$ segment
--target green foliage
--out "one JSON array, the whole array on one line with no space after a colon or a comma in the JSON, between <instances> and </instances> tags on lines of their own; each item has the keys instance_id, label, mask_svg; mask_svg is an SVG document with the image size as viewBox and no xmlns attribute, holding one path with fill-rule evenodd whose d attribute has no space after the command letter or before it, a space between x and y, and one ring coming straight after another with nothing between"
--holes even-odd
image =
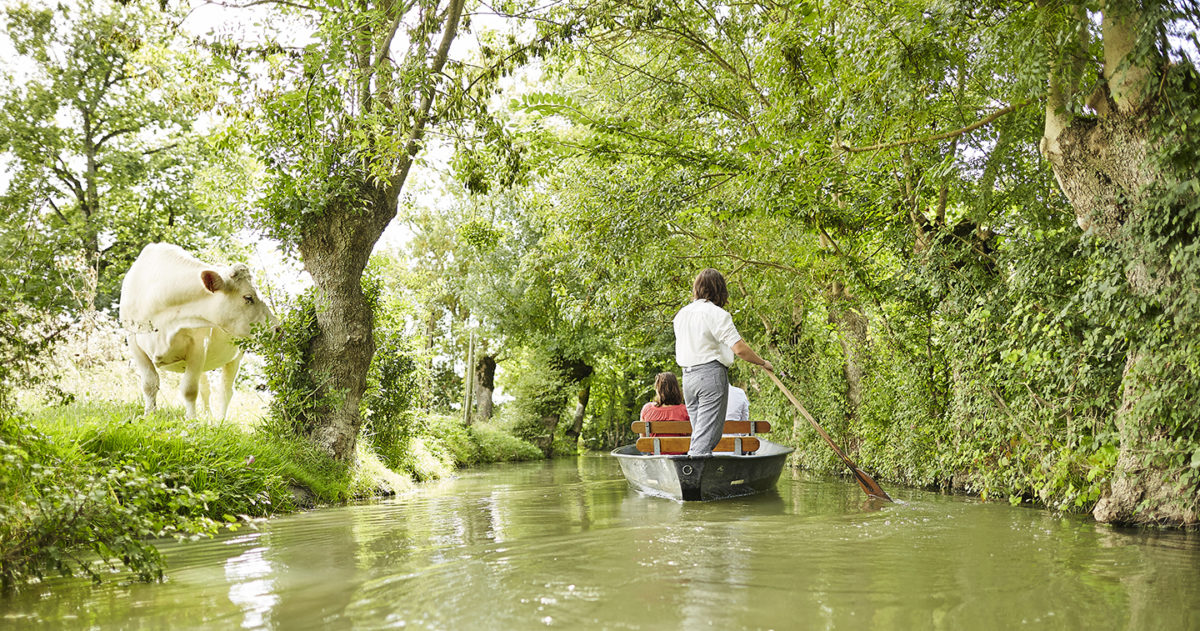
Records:
<instances>
[{"instance_id":1,"label":"green foliage","mask_svg":"<svg viewBox=\"0 0 1200 631\"><path fill-rule=\"evenodd\" d=\"M487 222L477 219L473 219L460 225L457 230L458 237L466 243L482 252L489 252L495 249L502 235L500 231Z\"/></svg>"},{"instance_id":2,"label":"green foliage","mask_svg":"<svg viewBox=\"0 0 1200 631\"><path fill-rule=\"evenodd\" d=\"M158 477L156 471L132 462L109 462L91 466L72 459L56 444L23 421L5 414L0 419L0 542L0 583L6 588L51 574L88 576L99 583L104 569L116 570L118 563L142 580L162 579L163 560L148 539L172 536L183 538L212 535L219 523L205 515L206 504L216 497L211 491L197 490Z\"/></svg>"},{"instance_id":3,"label":"green foliage","mask_svg":"<svg viewBox=\"0 0 1200 631\"><path fill-rule=\"evenodd\" d=\"M363 432L375 450L390 468L401 470L405 452L411 449L411 439L421 431L415 406L419 397L420 371L410 339L398 331L376 328L376 349L368 379L368 390L363 400L364 416Z\"/></svg>"},{"instance_id":4,"label":"green foliage","mask_svg":"<svg viewBox=\"0 0 1200 631\"><path fill-rule=\"evenodd\" d=\"M68 327L69 318L81 308L79 296L88 294L86 264L77 257L54 257L36 244L25 239L18 225L16 230L0 232L0 291L6 298L0 305L0 415L15 413L15 403L12 398L17 387L32 385L38 374L38 368L47 363L53 346L61 340Z\"/></svg>"},{"instance_id":5,"label":"green foliage","mask_svg":"<svg viewBox=\"0 0 1200 631\"><path fill-rule=\"evenodd\" d=\"M308 436L313 429L312 412L323 405L313 375L304 368L312 340L318 334L317 323L318 295L315 289L309 289L297 298L292 305L276 305L279 321L276 326L257 330L253 337L244 342L246 348L264 358L265 387L273 394L268 415L262 427L268 434L282 436Z\"/></svg>"},{"instance_id":6,"label":"green foliage","mask_svg":"<svg viewBox=\"0 0 1200 631\"><path fill-rule=\"evenodd\" d=\"M1169 59L1149 121L1163 172L1115 240L1080 233L1038 146L1045 129L1043 103L1049 68L1080 88L1066 107L1077 118L1097 115L1080 99L1094 88L1104 35L1092 22L1086 52L1077 48L1080 13L1072 5L911 3L706 6L702 3L668 8L641 2L600 2L560 7L590 32L551 59L537 93L516 94L508 134L521 140L524 179L505 191L473 182L504 160L481 146L459 157L470 214L461 236L476 249L456 258L486 291L458 295L502 335L504 388L517 398L502 415L514 430L543 442L549 438L537 407L566 396L549 357L583 357L598 368L582 437L593 448L621 441L654 370L670 369L670 316L685 303L691 275L705 265L725 270L731 291L730 310L744 338L785 372L816 417L864 466L889 480L1038 502L1064 510L1089 510L1122 466L1116 455L1142 444L1133 470L1165 475L1182 503L1193 501L1200 476L1196 408L1196 304L1197 111L1195 66L1155 29L1200 23L1195 10L1166 3L1145 6L1138 55ZM791 437L803 466L838 471L842 467L803 422ZM752 371L746 374L755 415L793 419L786 403ZM1129 279L1140 273L1156 279L1150 296L1133 292ZM1137 441L1118 427L1121 414L1132 414ZM496 241L474 236L479 224L501 233ZM1010 103L1012 111L971 126Z\"/></svg>"},{"instance_id":7,"label":"green foliage","mask_svg":"<svg viewBox=\"0 0 1200 631\"><path fill-rule=\"evenodd\" d=\"M419 433L410 440L408 449L398 454L393 468L408 474L420 482L447 476L456 468L492 463L533 460L544 458L543 452L530 442L513 435L509 430L497 424L487 423L464 426L461 416L433 414L421 419Z\"/></svg>"},{"instance_id":8,"label":"green foliage","mask_svg":"<svg viewBox=\"0 0 1200 631\"><path fill-rule=\"evenodd\" d=\"M24 2L10 6L5 12L6 33L21 61L10 67L28 70L20 80L6 71L0 74L0 150L6 157L10 176L0 194L0 221L18 228L23 257L44 268L52 268L56 255L71 254L84 260L90 273L69 284L88 287L80 306L110 306L118 296L121 276L145 243L168 240L193 249L211 236L226 234L233 229L224 204L214 204L218 194L201 201L205 169L237 170L235 165L191 135L192 121L210 101L212 86L204 84L205 56L181 53L170 15L141 3L116 3L105 0L74 8L59 6L43 8ZM28 277L35 284L49 275L43 271Z\"/></svg>"},{"instance_id":9,"label":"green foliage","mask_svg":"<svg viewBox=\"0 0 1200 631\"><path fill-rule=\"evenodd\" d=\"M536 348L528 351L521 361L512 371L515 377L513 382L506 384L506 388L515 398L507 408L503 426L515 436L538 445L544 452L549 453L554 437L554 431L564 410L569 391L569 381L550 356Z\"/></svg>"},{"instance_id":10,"label":"green foliage","mask_svg":"<svg viewBox=\"0 0 1200 631\"><path fill-rule=\"evenodd\" d=\"M471 427L471 435L478 446L478 458L473 462L466 460L465 464L523 461L542 459L544 455L536 446L513 435L494 425L488 424L476 424Z\"/></svg>"}]
</instances>

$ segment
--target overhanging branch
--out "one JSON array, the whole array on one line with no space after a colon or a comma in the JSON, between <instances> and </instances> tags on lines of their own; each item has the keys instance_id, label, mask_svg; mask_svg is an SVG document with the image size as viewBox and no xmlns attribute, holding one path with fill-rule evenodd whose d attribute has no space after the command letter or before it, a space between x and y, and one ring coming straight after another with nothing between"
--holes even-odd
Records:
<instances>
[{"instance_id":1,"label":"overhanging branch","mask_svg":"<svg viewBox=\"0 0 1200 631\"><path fill-rule=\"evenodd\" d=\"M915 144L922 144L957 137L989 124L1004 115L1017 110L1031 102L1027 100L1015 104L1011 104L972 124L955 130L925 137L859 147L853 147L843 143L835 144L835 149L854 153L883 150Z\"/></svg>"}]
</instances>

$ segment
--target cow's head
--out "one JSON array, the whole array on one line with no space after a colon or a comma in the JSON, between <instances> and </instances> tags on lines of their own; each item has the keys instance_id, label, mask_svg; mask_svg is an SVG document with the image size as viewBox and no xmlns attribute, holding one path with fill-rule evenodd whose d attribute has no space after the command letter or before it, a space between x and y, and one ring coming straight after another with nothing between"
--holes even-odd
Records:
<instances>
[{"instance_id":1,"label":"cow's head","mask_svg":"<svg viewBox=\"0 0 1200 631\"><path fill-rule=\"evenodd\" d=\"M222 271L207 269L201 272L201 280L205 289L210 293L216 305L213 321L233 337L249 337L253 325L274 322L275 318L268 306L260 297L254 286L249 269L244 264L236 264L226 270Z\"/></svg>"}]
</instances>

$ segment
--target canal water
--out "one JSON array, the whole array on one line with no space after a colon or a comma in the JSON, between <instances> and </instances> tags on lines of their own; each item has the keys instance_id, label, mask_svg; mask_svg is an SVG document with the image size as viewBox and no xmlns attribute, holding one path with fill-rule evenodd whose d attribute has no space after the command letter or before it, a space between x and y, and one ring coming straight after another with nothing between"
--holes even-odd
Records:
<instances>
[{"instance_id":1,"label":"canal water","mask_svg":"<svg viewBox=\"0 0 1200 631\"><path fill-rule=\"evenodd\" d=\"M0 598L0 629L135 629L781 629L1200 629L1200 537L1194 534L1114 529L1081 517L920 491L889 488L900 504L870 503L852 482L785 471L776 492L752 498L686 505L629 490L613 458L590 456L539 463L499 465L464 471L458 478L425 486L418 493L390 501L320 510L276 519L213 540L162 546L169 563L168 580L154 585L112 580L96 588L84 580L54 580Z\"/></svg>"}]
</instances>

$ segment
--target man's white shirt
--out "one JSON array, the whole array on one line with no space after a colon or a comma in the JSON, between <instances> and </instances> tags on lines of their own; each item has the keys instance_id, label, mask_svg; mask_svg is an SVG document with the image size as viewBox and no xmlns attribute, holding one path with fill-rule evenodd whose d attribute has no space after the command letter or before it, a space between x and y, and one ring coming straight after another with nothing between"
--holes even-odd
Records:
<instances>
[{"instance_id":1,"label":"man's white shirt","mask_svg":"<svg viewBox=\"0 0 1200 631\"><path fill-rule=\"evenodd\" d=\"M676 360L679 366L686 368L710 362L716 360L728 367L735 361L732 346L742 339L733 323L731 315L722 308L705 299L697 299L678 311L673 321L676 343Z\"/></svg>"}]
</instances>

